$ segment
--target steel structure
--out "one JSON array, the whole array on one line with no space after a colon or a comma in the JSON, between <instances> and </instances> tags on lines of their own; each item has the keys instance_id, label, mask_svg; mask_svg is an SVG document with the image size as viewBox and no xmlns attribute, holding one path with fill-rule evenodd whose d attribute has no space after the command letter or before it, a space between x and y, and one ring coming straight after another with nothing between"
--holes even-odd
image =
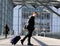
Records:
<instances>
[{"instance_id":1,"label":"steel structure","mask_svg":"<svg viewBox=\"0 0 60 46\"><path fill-rule=\"evenodd\" d=\"M43 6L53 13L54 13L59 16L60 16L60 14L53 10L50 6L53 6L57 8L60 8L60 0L13 0L13 3L16 5L22 5L18 10L18 35L19 33L19 11L22 7L26 6L24 7L30 8L27 6L31 6L30 5L34 7L36 9L38 8L36 7Z\"/></svg>"},{"instance_id":2,"label":"steel structure","mask_svg":"<svg viewBox=\"0 0 60 46\"><path fill-rule=\"evenodd\" d=\"M29 7L26 5L31 5L35 8L37 8L39 6L44 6L45 7L50 11L54 13L59 16L60 16L60 14L59 14L50 8L49 6L56 6L54 7L59 8L60 6L60 0L13 0L13 3L16 5L22 5L22 8L24 6Z\"/></svg>"}]
</instances>

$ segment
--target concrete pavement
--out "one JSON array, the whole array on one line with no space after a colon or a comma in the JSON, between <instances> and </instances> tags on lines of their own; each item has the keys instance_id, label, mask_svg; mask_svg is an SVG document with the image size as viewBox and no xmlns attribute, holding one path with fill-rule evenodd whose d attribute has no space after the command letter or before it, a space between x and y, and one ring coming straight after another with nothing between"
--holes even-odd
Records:
<instances>
[{"instance_id":1,"label":"concrete pavement","mask_svg":"<svg viewBox=\"0 0 60 46\"><path fill-rule=\"evenodd\" d=\"M5 38L5 36L4 35L0 35L0 40L6 39ZM9 38L13 36L14 35L8 35L7 38Z\"/></svg>"},{"instance_id":2,"label":"concrete pavement","mask_svg":"<svg viewBox=\"0 0 60 46\"><path fill-rule=\"evenodd\" d=\"M11 40L11 38L8 39L0 40L0 46L13 46L10 42ZM33 42L34 46L38 45L40 44L36 42L38 41L35 41L32 37L31 42L32 44ZM18 42L15 46L22 46L20 41L18 41ZM26 39L23 46L27 46L27 39ZM21 36L21 40L23 37L25 36Z\"/></svg>"},{"instance_id":3,"label":"concrete pavement","mask_svg":"<svg viewBox=\"0 0 60 46\"><path fill-rule=\"evenodd\" d=\"M60 39L51 38L38 36L34 36L33 38L39 43L42 45L49 46L60 46Z\"/></svg>"},{"instance_id":4,"label":"concrete pavement","mask_svg":"<svg viewBox=\"0 0 60 46\"><path fill-rule=\"evenodd\" d=\"M60 46L60 39L57 39L45 37L37 36L33 36L31 40L31 43L35 45L33 46ZM11 38L6 39L0 40L0 46L13 46L10 42L11 40ZM18 42L15 46L22 46L20 41L18 41ZM25 41L23 46L27 46L27 38L26 41ZM25 36L21 36L21 40L23 37Z\"/></svg>"}]
</instances>

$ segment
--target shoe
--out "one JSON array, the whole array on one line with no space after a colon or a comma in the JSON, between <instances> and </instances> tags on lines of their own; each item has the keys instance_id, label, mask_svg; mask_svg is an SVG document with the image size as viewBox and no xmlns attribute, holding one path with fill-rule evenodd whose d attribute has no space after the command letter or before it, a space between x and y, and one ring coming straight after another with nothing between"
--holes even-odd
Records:
<instances>
[{"instance_id":1,"label":"shoe","mask_svg":"<svg viewBox=\"0 0 60 46\"><path fill-rule=\"evenodd\" d=\"M34 45L30 43L28 45L32 46Z\"/></svg>"},{"instance_id":2,"label":"shoe","mask_svg":"<svg viewBox=\"0 0 60 46\"><path fill-rule=\"evenodd\" d=\"M21 44L23 45L23 40L21 40Z\"/></svg>"}]
</instances>

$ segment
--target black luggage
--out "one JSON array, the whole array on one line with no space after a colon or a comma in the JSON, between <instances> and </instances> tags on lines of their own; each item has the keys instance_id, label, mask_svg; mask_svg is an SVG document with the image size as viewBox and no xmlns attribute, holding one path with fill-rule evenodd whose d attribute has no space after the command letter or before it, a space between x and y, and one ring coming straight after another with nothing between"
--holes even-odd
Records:
<instances>
[{"instance_id":1,"label":"black luggage","mask_svg":"<svg viewBox=\"0 0 60 46\"><path fill-rule=\"evenodd\" d=\"M21 37L19 36L17 36L15 37L11 40L11 42L14 46L18 41L19 41Z\"/></svg>"}]
</instances>

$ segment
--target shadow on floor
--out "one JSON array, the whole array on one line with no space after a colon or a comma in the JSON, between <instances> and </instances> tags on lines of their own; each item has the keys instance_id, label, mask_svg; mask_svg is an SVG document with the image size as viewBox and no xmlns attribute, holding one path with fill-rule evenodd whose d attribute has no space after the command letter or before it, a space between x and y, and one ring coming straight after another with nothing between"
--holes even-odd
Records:
<instances>
[{"instance_id":1,"label":"shadow on floor","mask_svg":"<svg viewBox=\"0 0 60 46\"><path fill-rule=\"evenodd\" d=\"M40 41L34 37L31 38L35 39L41 46L49 46L47 45L41 41Z\"/></svg>"}]
</instances>

